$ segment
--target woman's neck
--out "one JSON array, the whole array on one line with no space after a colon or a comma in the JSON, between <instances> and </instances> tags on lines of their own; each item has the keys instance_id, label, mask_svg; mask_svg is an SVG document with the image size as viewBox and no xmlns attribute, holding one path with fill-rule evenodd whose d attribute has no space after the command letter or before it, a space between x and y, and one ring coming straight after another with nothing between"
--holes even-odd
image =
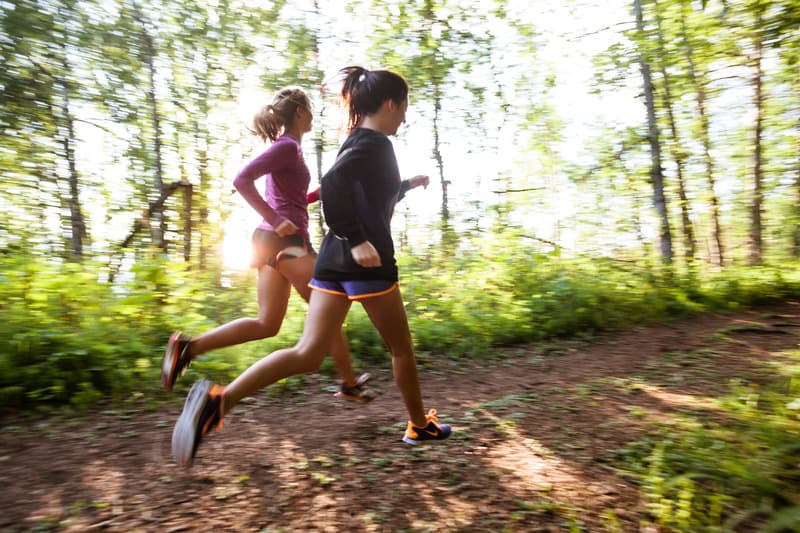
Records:
<instances>
[{"instance_id":1,"label":"woman's neck","mask_svg":"<svg viewBox=\"0 0 800 533\"><path fill-rule=\"evenodd\" d=\"M385 124L380 115L376 113L368 116L364 117L357 127L369 129L380 132L387 136L391 133L387 133L387 129Z\"/></svg>"},{"instance_id":2,"label":"woman's neck","mask_svg":"<svg viewBox=\"0 0 800 533\"><path fill-rule=\"evenodd\" d=\"M295 139L300 143L302 139L304 132L297 130L299 129L291 128L284 128L284 134L285 134L289 135Z\"/></svg>"}]
</instances>

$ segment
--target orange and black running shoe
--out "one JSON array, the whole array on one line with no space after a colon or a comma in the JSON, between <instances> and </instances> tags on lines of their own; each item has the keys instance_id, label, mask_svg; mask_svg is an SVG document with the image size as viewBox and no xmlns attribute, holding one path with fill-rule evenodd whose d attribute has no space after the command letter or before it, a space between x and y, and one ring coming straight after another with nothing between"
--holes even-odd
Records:
<instances>
[{"instance_id":1,"label":"orange and black running shoe","mask_svg":"<svg viewBox=\"0 0 800 533\"><path fill-rule=\"evenodd\" d=\"M447 424L440 424L438 420L436 409L431 409L426 416L426 427L420 427L414 426L409 420L403 439L407 444L416 445L424 442L435 441L441 441L447 439L451 433L451 426Z\"/></svg>"},{"instance_id":2,"label":"orange and black running shoe","mask_svg":"<svg viewBox=\"0 0 800 533\"><path fill-rule=\"evenodd\" d=\"M173 387L178 377L184 373L186 369L191 363L191 357L188 352L190 338L177 331L170 336L163 360L162 365L161 380L162 386L166 391L170 391Z\"/></svg>"},{"instance_id":3,"label":"orange and black running shoe","mask_svg":"<svg viewBox=\"0 0 800 533\"><path fill-rule=\"evenodd\" d=\"M207 380L200 380L193 385L187 396L183 410L174 428L172 438L172 452L177 464L186 467L191 466L198 447L203 437L211 431L221 429L223 424L222 402L224 387L213 384Z\"/></svg>"}]
</instances>

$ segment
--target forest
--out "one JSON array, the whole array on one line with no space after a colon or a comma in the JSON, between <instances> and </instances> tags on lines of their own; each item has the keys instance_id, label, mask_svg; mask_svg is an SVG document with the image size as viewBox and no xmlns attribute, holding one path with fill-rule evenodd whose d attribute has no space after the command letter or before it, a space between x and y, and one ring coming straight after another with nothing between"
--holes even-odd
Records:
<instances>
[{"instance_id":1,"label":"forest","mask_svg":"<svg viewBox=\"0 0 800 533\"><path fill-rule=\"evenodd\" d=\"M257 311L255 273L248 266L251 232L261 219L231 186L238 169L267 147L247 131L254 112L282 87L300 86L313 97L314 127L302 142L314 189L346 136L335 73L350 64L400 73L410 84L408 120L392 140L403 176L429 175L430 186L411 192L396 208L393 224L403 295L421 371L499 364L497 353L531 351L537 365L573 345L665 324L691 324L708 316L747 316L745 331L787 329L791 341L749 373L708 376L720 396L716 405L736 426L720 437L724 422L660 422L617 451L609 469L632 483L641 514L630 518L613 507L582 512L573 506L538 507L517 499L506 521L425 528L388 512L363 530L532 531L533 522L573 531L800 531L800 468L797 461L800 425L800 294L800 0L570 0L552 3L517 0L264 0L13 0L0 3L0 379L1 435L26 434L42 419L77 420L99 411L138 410L146 396L173 408L189 383L176 386L177 398L164 396L158 378L166 341L173 330L197 333ZM191 373L227 382L273 349L293 345L302 330L306 305L294 295L279 335L217 351L192 362ZM354 305L344 326L357 367L390 370L391 358L363 310ZM335 380L333 364L326 359L318 376L285 379L266 398L297 395L310 379ZM691 362L671 360L679 370L700 362L725 368L721 355L686 346ZM70 527L62 517L2 523L10 529ZM319 203L310 205L312 243L317 247L327 228ZM533 396L510 392L488 407L527 406ZM276 532L306 527L276 519ZM626 394L647 388L635 379L625 383ZM80 509L101 514L105 508L84 504ZM589 402L581 388L572 399ZM774 321L764 326L760 308Z\"/></svg>"}]
</instances>

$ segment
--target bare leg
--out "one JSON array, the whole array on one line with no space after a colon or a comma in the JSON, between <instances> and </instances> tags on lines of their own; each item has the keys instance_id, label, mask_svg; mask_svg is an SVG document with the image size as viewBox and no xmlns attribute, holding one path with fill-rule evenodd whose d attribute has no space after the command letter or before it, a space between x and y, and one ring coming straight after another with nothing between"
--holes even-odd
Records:
<instances>
[{"instance_id":1,"label":"bare leg","mask_svg":"<svg viewBox=\"0 0 800 533\"><path fill-rule=\"evenodd\" d=\"M427 424L424 410L412 340L407 318L399 288L385 295L360 300L368 315L392 353L394 377L408 411L411 422L418 427L423 427Z\"/></svg>"},{"instance_id":2,"label":"bare leg","mask_svg":"<svg viewBox=\"0 0 800 533\"><path fill-rule=\"evenodd\" d=\"M315 260L314 256L309 255L298 258L281 260L278 265L279 272L290 281L302 298L308 303L312 290L308 285L312 277ZM342 382L348 387L356 386L357 378L353 369L351 355L345 334L341 328L333 335L329 347L329 352Z\"/></svg>"},{"instance_id":3,"label":"bare leg","mask_svg":"<svg viewBox=\"0 0 800 533\"><path fill-rule=\"evenodd\" d=\"M279 331L287 309L291 288L291 284L282 274L272 267L264 265L259 269L257 283L259 312L257 318L243 318L237 319L191 339L189 346L189 354L193 358L212 350L251 341L275 336Z\"/></svg>"},{"instance_id":4,"label":"bare leg","mask_svg":"<svg viewBox=\"0 0 800 533\"><path fill-rule=\"evenodd\" d=\"M340 329L350 307L351 303L346 297L324 293L319 291L312 291L302 337L293 348L279 350L270 354L252 365L225 388L223 407L224 414L228 412L243 398L279 380L293 375L310 372L318 369L324 357L332 336Z\"/></svg>"}]
</instances>

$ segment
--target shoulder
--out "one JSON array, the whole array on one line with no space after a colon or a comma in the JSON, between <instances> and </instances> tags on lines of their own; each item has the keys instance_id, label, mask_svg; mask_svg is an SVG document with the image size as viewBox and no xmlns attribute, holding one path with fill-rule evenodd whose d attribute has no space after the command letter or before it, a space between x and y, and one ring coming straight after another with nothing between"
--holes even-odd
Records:
<instances>
[{"instance_id":1,"label":"shoulder","mask_svg":"<svg viewBox=\"0 0 800 533\"><path fill-rule=\"evenodd\" d=\"M299 151L301 147L299 142L291 136L287 135L283 135L274 141L268 150L274 150L278 152L284 152L289 153Z\"/></svg>"},{"instance_id":2,"label":"shoulder","mask_svg":"<svg viewBox=\"0 0 800 533\"><path fill-rule=\"evenodd\" d=\"M341 148L351 148L379 150L394 149L391 140L385 135L376 131L364 128L356 128L351 134Z\"/></svg>"},{"instance_id":3,"label":"shoulder","mask_svg":"<svg viewBox=\"0 0 800 533\"><path fill-rule=\"evenodd\" d=\"M285 161L302 158L302 152L299 144L296 140L289 136L284 135L271 144L269 148L263 153L271 158Z\"/></svg>"}]
</instances>

